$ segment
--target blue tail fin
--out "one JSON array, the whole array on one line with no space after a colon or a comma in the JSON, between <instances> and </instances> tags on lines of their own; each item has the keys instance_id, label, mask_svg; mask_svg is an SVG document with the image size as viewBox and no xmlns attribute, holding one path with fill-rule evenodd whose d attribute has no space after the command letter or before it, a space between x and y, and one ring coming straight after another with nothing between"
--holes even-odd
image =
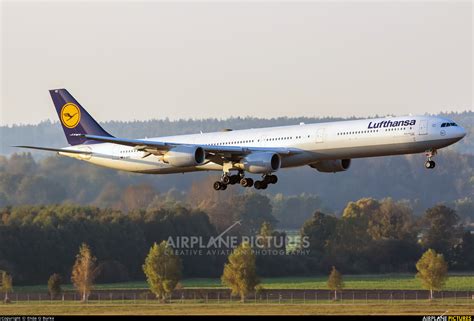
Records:
<instances>
[{"instance_id":1,"label":"blue tail fin","mask_svg":"<svg viewBox=\"0 0 474 321\"><path fill-rule=\"evenodd\" d=\"M74 98L66 89L52 89L50 93L56 109L67 140L70 145L78 145L90 142L85 138L77 135L79 134L85 134L103 136L113 137L102 128L79 103ZM90 143L94 143L91 140Z\"/></svg>"}]
</instances>

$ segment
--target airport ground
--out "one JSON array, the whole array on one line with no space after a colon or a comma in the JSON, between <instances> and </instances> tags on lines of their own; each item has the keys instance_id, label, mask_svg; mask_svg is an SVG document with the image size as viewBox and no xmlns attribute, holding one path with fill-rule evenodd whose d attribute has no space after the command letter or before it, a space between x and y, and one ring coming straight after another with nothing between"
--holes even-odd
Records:
<instances>
[{"instance_id":1,"label":"airport ground","mask_svg":"<svg viewBox=\"0 0 474 321\"><path fill-rule=\"evenodd\" d=\"M366 315L371 314L384 315L439 315L443 314L454 315L474 315L474 304L470 302L439 301L435 300L431 302L426 300L422 302L408 301L376 302L372 301L366 302L345 303L326 301L322 301L316 304L299 302L289 303L255 303L250 301L246 303L235 302L231 303L219 303L213 302L207 303L163 303L139 301L132 303L124 303L120 301L107 303L90 303L86 304L77 302L53 302L31 303L22 302L0 306L0 315L56 315L67 314L86 315L90 314L99 315L220 315L314 315L338 314L343 315Z\"/></svg>"},{"instance_id":2,"label":"airport ground","mask_svg":"<svg viewBox=\"0 0 474 321\"><path fill-rule=\"evenodd\" d=\"M9 304L0 304L0 315L17 315L40 314L49 315L72 314L110 314L125 315L148 314L181 315L186 314L221 315L252 314L269 315L298 314L408 314L429 315L452 314L474 314L474 274L450 275L444 291L435 293L436 300L428 301L428 291L421 289L419 281L411 274L391 275L345 275L345 288L338 296L338 301L333 300L333 293L328 290L326 285L327 277L300 277L270 278L262 279L264 290L259 292L257 296L251 295L244 304L237 298L230 297L229 290L223 287L218 279L187 279L182 281L181 288L175 291L171 300L167 303L160 303L147 289L146 282L136 282L105 284L96 285L88 303L81 303L78 296L69 284L64 286L64 295L53 300L48 296L45 285L16 287L15 292L9 295L13 302Z\"/></svg>"},{"instance_id":3,"label":"airport ground","mask_svg":"<svg viewBox=\"0 0 474 321\"><path fill-rule=\"evenodd\" d=\"M420 281L415 278L414 274L368 274L364 275L343 275L345 289L362 290L422 290ZM285 289L306 290L327 289L327 275L322 275L318 276L298 277L284 277L262 278L261 285L266 289ZM474 291L474 271L463 273L450 273L449 277L445 285L444 290L451 291ZM224 288L219 278L190 278L184 279L181 283L181 287L185 289L195 289ZM140 282L126 282L120 283L98 284L95 287L96 290L144 290L149 288L144 280ZM35 293L42 292L47 293L47 288L46 284L27 286L14 286L14 291L18 293ZM73 291L72 285L66 284L62 289Z\"/></svg>"}]
</instances>

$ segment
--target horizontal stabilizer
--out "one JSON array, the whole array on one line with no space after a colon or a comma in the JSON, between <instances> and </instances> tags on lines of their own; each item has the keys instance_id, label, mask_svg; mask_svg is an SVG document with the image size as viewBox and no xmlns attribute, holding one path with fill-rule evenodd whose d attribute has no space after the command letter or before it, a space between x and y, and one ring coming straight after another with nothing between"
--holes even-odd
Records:
<instances>
[{"instance_id":1,"label":"horizontal stabilizer","mask_svg":"<svg viewBox=\"0 0 474 321\"><path fill-rule=\"evenodd\" d=\"M109 143L113 143L121 145L136 147L137 146L142 146L146 147L147 146L155 148L162 150L166 150L181 144L171 143L159 142L155 141L143 140L131 139L127 139L112 137L92 135L86 135L78 135L84 137L88 140L92 140Z\"/></svg>"},{"instance_id":2,"label":"horizontal stabilizer","mask_svg":"<svg viewBox=\"0 0 474 321\"><path fill-rule=\"evenodd\" d=\"M11 147L23 148L40 150L58 152L70 153L75 154L92 154L92 152L88 151L73 150L56 148L41 147L33 146L13 146Z\"/></svg>"}]
</instances>

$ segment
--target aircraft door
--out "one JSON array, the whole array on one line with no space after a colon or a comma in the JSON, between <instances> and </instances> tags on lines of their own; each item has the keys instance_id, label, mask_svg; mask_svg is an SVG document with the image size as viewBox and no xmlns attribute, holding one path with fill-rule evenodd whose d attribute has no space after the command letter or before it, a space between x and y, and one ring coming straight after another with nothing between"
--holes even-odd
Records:
<instances>
[{"instance_id":1,"label":"aircraft door","mask_svg":"<svg viewBox=\"0 0 474 321\"><path fill-rule=\"evenodd\" d=\"M428 133L428 121L426 120L421 120L419 124L419 135L427 135Z\"/></svg>"}]
</instances>

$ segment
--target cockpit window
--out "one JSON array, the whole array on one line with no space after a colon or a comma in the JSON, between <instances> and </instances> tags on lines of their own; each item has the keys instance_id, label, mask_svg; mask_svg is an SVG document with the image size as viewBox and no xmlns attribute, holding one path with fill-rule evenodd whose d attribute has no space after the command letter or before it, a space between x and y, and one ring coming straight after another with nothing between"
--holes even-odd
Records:
<instances>
[{"instance_id":1,"label":"cockpit window","mask_svg":"<svg viewBox=\"0 0 474 321\"><path fill-rule=\"evenodd\" d=\"M442 123L441 126L442 127L459 126L455 123Z\"/></svg>"}]
</instances>

